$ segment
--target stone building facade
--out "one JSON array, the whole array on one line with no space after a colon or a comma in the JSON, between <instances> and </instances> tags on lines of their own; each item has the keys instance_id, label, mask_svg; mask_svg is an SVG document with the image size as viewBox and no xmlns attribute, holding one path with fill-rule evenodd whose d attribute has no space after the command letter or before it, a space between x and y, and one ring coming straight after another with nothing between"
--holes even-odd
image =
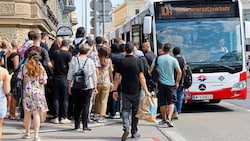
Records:
<instances>
[{"instance_id":1,"label":"stone building facade","mask_svg":"<svg viewBox=\"0 0 250 141\"><path fill-rule=\"evenodd\" d=\"M112 33L113 30L118 28L118 27L126 22L133 17L133 16L142 11L146 8L146 2L147 4L148 0L124 0L124 1L120 6L116 7L112 13L112 22L110 23L108 23L104 26L107 28L105 33L106 37L110 38L111 39L115 37L115 33Z\"/></svg>"},{"instance_id":2,"label":"stone building facade","mask_svg":"<svg viewBox=\"0 0 250 141\"><path fill-rule=\"evenodd\" d=\"M59 26L65 24L65 18L67 25L71 26L77 23L75 20L71 20L70 13L75 11L74 0L0 0L0 36L4 39L8 40L17 39L22 42L27 37L27 33L32 30L39 32L48 32L50 39L54 39L56 36L56 32Z\"/></svg>"}]
</instances>

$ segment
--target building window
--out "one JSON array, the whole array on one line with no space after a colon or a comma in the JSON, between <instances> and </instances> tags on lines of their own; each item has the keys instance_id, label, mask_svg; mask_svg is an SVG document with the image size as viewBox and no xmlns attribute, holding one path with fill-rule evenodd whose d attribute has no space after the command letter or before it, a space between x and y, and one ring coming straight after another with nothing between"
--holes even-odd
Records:
<instances>
[{"instance_id":1,"label":"building window","mask_svg":"<svg viewBox=\"0 0 250 141\"><path fill-rule=\"evenodd\" d=\"M139 9L136 9L135 11L135 15L138 14L139 14Z\"/></svg>"}]
</instances>

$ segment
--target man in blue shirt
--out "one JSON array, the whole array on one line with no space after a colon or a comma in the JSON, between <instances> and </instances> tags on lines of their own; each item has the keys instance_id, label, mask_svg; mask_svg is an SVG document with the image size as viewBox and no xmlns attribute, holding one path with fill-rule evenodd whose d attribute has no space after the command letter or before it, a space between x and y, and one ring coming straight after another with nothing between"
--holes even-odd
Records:
<instances>
[{"instance_id":1,"label":"man in blue shirt","mask_svg":"<svg viewBox=\"0 0 250 141\"><path fill-rule=\"evenodd\" d=\"M173 114L175 103L177 101L176 90L179 86L180 78L181 80L181 75L182 73L179 65L177 59L172 56L171 55L171 44L167 43L168 44L164 44L163 48L165 54L162 55L158 57L157 64L157 68L159 72L159 82L158 86L159 90L158 97L158 101L162 118L162 121L158 124L164 124L166 123L169 127L173 127L173 123L171 122L171 118ZM151 66L150 71L151 73L155 65L155 59L154 59ZM177 73L177 77L175 82L174 74L175 69ZM168 115L166 115L167 109L168 109ZM168 108L167 107L166 105L168 105Z\"/></svg>"}]
</instances>

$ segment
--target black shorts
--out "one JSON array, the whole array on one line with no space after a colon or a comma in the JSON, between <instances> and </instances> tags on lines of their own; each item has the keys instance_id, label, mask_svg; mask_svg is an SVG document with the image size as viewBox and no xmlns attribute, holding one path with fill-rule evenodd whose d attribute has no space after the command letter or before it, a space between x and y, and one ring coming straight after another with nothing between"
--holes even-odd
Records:
<instances>
[{"instance_id":1,"label":"black shorts","mask_svg":"<svg viewBox=\"0 0 250 141\"><path fill-rule=\"evenodd\" d=\"M162 106L172 104L177 102L177 97L176 90L175 86L170 86L162 84L159 83L158 86L159 84L158 88L159 88L158 96L157 94L159 106Z\"/></svg>"}]
</instances>

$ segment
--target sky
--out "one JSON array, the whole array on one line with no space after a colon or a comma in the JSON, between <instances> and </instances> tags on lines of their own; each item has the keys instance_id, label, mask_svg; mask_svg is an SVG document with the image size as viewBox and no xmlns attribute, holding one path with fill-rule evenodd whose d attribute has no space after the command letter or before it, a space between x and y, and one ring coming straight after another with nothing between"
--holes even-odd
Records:
<instances>
[{"instance_id":1,"label":"sky","mask_svg":"<svg viewBox=\"0 0 250 141\"><path fill-rule=\"evenodd\" d=\"M90 2L93 0L74 0L75 2L76 10L76 14L78 22L77 27L81 26L85 27L87 30L87 34L91 33L90 32L91 25L90 24L90 20L91 18L90 13L91 9L90 6ZM125 0L110 0L112 3L112 7L114 7L118 5L123 4L121 3ZM86 21L86 16L87 18L87 22ZM86 27L86 23L87 25L87 27ZM85 5L86 3L86 7ZM87 14L86 12L87 10ZM86 8L88 9L85 9Z\"/></svg>"}]
</instances>

